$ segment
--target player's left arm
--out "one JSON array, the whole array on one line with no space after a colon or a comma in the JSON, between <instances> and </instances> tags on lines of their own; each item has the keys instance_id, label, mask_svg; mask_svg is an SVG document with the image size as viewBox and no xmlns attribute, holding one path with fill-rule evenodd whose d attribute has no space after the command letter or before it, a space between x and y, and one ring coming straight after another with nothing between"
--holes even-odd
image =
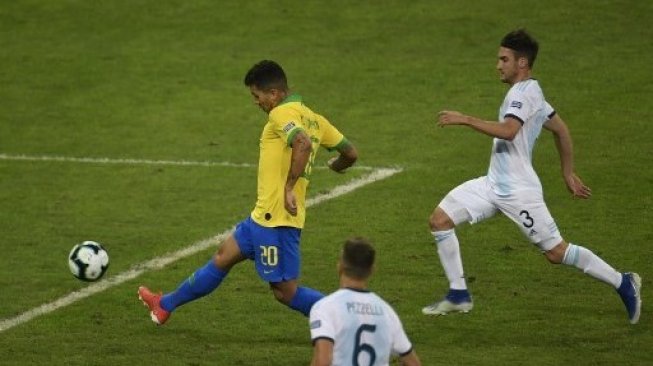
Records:
<instances>
[{"instance_id":1,"label":"player's left arm","mask_svg":"<svg viewBox=\"0 0 653 366\"><path fill-rule=\"evenodd\" d=\"M338 151L339 155L328 160L327 165L333 172L342 173L348 168L354 165L358 158L358 152L354 145L334 126L325 118L319 115L318 120L320 124L320 128L323 133L320 144L328 150L331 151L335 150Z\"/></svg>"},{"instance_id":2,"label":"player's left arm","mask_svg":"<svg viewBox=\"0 0 653 366\"><path fill-rule=\"evenodd\" d=\"M411 344L400 320L393 308L389 308L389 322L392 332L392 352L399 354L399 358L402 366L421 366L421 362Z\"/></svg>"},{"instance_id":3,"label":"player's left arm","mask_svg":"<svg viewBox=\"0 0 653 366\"><path fill-rule=\"evenodd\" d=\"M419 358L414 350L411 350L409 353L404 355L400 357L400 359L402 366L421 366L421 362Z\"/></svg>"},{"instance_id":4,"label":"player's left arm","mask_svg":"<svg viewBox=\"0 0 653 366\"><path fill-rule=\"evenodd\" d=\"M303 173L309 160L312 149L311 141L307 134L302 130L299 130L292 138L290 145L292 149L291 158L290 169L289 169L285 186L285 209L293 216L297 216L297 207L295 195L293 189L298 180Z\"/></svg>"},{"instance_id":5,"label":"player's left arm","mask_svg":"<svg viewBox=\"0 0 653 366\"><path fill-rule=\"evenodd\" d=\"M487 121L474 117L466 115L456 111L440 111L438 114L438 126L443 127L453 125L464 125L472 128L487 135L505 140L512 141L520 130L523 122L515 116L507 115L503 123L500 123L492 121Z\"/></svg>"},{"instance_id":6,"label":"player's left arm","mask_svg":"<svg viewBox=\"0 0 653 366\"><path fill-rule=\"evenodd\" d=\"M573 144L570 132L565 122L555 113L550 119L543 124L544 128L552 132L554 137L556 147L559 152L562 174L568 189L574 197L586 199L591 196L591 189L583 183L574 171Z\"/></svg>"},{"instance_id":7,"label":"player's left arm","mask_svg":"<svg viewBox=\"0 0 653 366\"><path fill-rule=\"evenodd\" d=\"M314 341L314 351L311 366L329 366L332 364L333 354L333 342L329 339L321 338Z\"/></svg>"},{"instance_id":8,"label":"player's left arm","mask_svg":"<svg viewBox=\"0 0 653 366\"><path fill-rule=\"evenodd\" d=\"M354 165L354 164L358 158L358 153L355 147L352 143L345 139L342 144L340 144L335 148L339 153L339 155L330 159L327 164L332 171L339 173L343 173L348 168Z\"/></svg>"}]
</instances>

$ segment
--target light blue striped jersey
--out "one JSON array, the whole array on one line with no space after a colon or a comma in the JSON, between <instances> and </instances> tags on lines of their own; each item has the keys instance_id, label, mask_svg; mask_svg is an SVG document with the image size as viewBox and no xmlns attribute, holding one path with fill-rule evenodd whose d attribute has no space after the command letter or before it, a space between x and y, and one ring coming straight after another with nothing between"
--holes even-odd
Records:
<instances>
[{"instance_id":1,"label":"light blue striped jersey","mask_svg":"<svg viewBox=\"0 0 653 366\"><path fill-rule=\"evenodd\" d=\"M539 179L532 165L532 152L535 142L541 131L543 124L555 114L554 109L547 103L537 80L529 79L514 84L508 92L499 110L499 122L503 123L508 116L518 119L522 123L522 127L512 141L494 138L490 165L487 174L492 188L497 195L508 196L517 191L534 189L542 191L542 187Z\"/></svg>"}]
</instances>

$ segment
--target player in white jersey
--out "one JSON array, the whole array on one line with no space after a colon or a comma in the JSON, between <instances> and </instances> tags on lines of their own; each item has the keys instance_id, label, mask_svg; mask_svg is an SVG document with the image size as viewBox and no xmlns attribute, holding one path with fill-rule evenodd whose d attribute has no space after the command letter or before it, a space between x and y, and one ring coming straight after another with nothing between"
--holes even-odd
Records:
<instances>
[{"instance_id":1,"label":"player in white jersey","mask_svg":"<svg viewBox=\"0 0 653 366\"><path fill-rule=\"evenodd\" d=\"M338 270L340 278L340 289L318 301L311 310L310 315L311 338L314 346L312 366L348 365L359 366L373 366L388 365L392 354L397 354L404 366L419 366L421 363L404 331L400 320L393 308L377 295L367 289L368 280L373 270L375 251L371 244L364 238L353 238L346 241L338 264Z\"/></svg>"},{"instance_id":2,"label":"player in white jersey","mask_svg":"<svg viewBox=\"0 0 653 366\"><path fill-rule=\"evenodd\" d=\"M538 43L526 32L520 29L509 33L503 38L498 54L497 68L500 74L501 81L511 86L499 110L498 123L486 121L454 111L443 111L439 113L438 126L463 125L495 138L487 175L464 183L449 192L432 213L429 222L437 247L439 257L449 282L449 291L444 299L422 309L428 315L442 315L452 312L468 312L474 307L464 277L459 245L454 229L457 225L465 222L476 223L501 212L517 224L521 230L545 255L551 263L572 265L593 277L611 285L616 289L626 308L630 322L634 324L638 322L641 308L641 278L635 273L620 273L587 248L564 241L543 199L542 186L531 162L532 149L543 127L552 132L560 157L562 172L566 185L574 197L585 199L591 197L591 191L574 172L572 140L567 126L546 101L538 82L531 77L531 70L538 51Z\"/></svg>"}]
</instances>

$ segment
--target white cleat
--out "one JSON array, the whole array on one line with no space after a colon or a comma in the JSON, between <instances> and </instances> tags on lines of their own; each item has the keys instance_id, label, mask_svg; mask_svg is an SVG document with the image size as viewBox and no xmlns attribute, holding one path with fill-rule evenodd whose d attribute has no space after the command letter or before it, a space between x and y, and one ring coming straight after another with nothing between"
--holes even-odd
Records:
<instances>
[{"instance_id":1,"label":"white cleat","mask_svg":"<svg viewBox=\"0 0 653 366\"><path fill-rule=\"evenodd\" d=\"M452 312L456 312L467 313L472 310L473 306L473 302L471 300L467 301L463 301L459 303L454 303L449 300L445 298L445 299L427 306L422 309L422 313L426 315L432 315L436 316L445 315Z\"/></svg>"}]
</instances>

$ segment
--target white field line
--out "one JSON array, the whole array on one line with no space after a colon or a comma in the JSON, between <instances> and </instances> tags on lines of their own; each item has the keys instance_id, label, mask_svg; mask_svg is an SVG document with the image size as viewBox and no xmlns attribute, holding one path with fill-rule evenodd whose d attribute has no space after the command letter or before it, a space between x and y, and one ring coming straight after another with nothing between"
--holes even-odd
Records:
<instances>
[{"instance_id":1,"label":"white field line","mask_svg":"<svg viewBox=\"0 0 653 366\"><path fill-rule=\"evenodd\" d=\"M50 156L44 155L39 156L25 155L13 155L4 153L0 153L0 160L17 161L55 162L89 163L90 164L111 164L134 165L162 165L181 166L222 167L253 168L258 164L225 162L174 160L156 160L142 159L120 158L115 159L111 158L85 157ZM354 166L353 169L364 170L373 170L373 167L363 166ZM325 169L326 167L317 166L313 169Z\"/></svg>"},{"instance_id":2,"label":"white field line","mask_svg":"<svg viewBox=\"0 0 653 366\"><path fill-rule=\"evenodd\" d=\"M107 278L48 303L43 304L12 318L0 320L0 332L4 331L33 319L74 303L85 298L136 278L147 271L161 269L174 262L209 248L216 247L232 232L233 228L214 236L200 241L180 250L135 265L129 270ZM346 194L367 185L390 177L401 172L402 168L379 168L363 176L352 180L346 184L337 186L325 193L317 195L307 200L306 206L311 207Z\"/></svg>"}]
</instances>

